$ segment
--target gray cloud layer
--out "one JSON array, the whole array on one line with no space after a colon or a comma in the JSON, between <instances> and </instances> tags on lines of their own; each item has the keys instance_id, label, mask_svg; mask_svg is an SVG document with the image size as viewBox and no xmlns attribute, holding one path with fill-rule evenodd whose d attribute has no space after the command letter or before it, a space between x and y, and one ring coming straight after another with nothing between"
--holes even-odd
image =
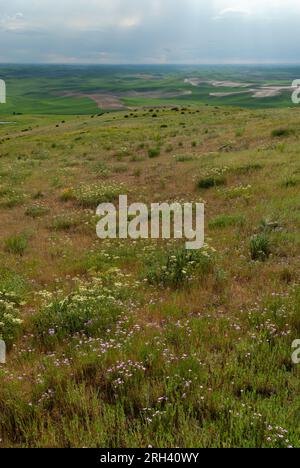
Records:
<instances>
[{"instance_id":1,"label":"gray cloud layer","mask_svg":"<svg viewBox=\"0 0 300 468\"><path fill-rule=\"evenodd\" d=\"M300 57L298 52L300 8L299 0L119 0L12 0L8 2L0 0L0 62L84 63L193 63L300 62Z\"/></svg>"}]
</instances>

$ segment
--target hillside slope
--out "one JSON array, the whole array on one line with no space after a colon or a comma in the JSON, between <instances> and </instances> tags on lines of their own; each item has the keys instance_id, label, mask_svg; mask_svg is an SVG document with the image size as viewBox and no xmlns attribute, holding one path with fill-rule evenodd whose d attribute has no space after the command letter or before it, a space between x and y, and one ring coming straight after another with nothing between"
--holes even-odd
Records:
<instances>
[{"instance_id":1,"label":"hillside slope","mask_svg":"<svg viewBox=\"0 0 300 468\"><path fill-rule=\"evenodd\" d=\"M300 161L299 156L300 109L268 110L244 110L237 108L190 107L169 109L150 109L93 116L57 117L15 116L16 125L0 125L0 331L9 345L7 364L0 367L0 447L182 447L299 447L299 387L300 367L291 363L292 341L300 337L300 294L299 281L300 233ZM205 201L207 247L190 258L177 242L133 241L102 241L97 239L95 210L100 201L115 201L119 193L128 194L129 200L150 203L161 201Z\"/></svg>"}]
</instances>

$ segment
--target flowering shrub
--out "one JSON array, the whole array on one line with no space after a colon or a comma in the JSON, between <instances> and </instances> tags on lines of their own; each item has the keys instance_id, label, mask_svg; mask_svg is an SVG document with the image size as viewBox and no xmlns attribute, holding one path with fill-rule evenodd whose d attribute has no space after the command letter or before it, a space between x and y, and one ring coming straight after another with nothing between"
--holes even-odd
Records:
<instances>
[{"instance_id":1,"label":"flowering shrub","mask_svg":"<svg viewBox=\"0 0 300 468\"><path fill-rule=\"evenodd\" d=\"M214 168L206 172L201 179L197 181L198 188L203 189L208 189L214 187L226 185L227 180L225 175L228 169L227 167L221 167L217 168Z\"/></svg>"},{"instance_id":2,"label":"flowering shrub","mask_svg":"<svg viewBox=\"0 0 300 468\"><path fill-rule=\"evenodd\" d=\"M54 217L49 227L53 230L58 231L68 231L77 227L82 223L84 222L84 218L82 216L78 215L71 214L65 213L67 214L61 214Z\"/></svg>"},{"instance_id":3,"label":"flowering shrub","mask_svg":"<svg viewBox=\"0 0 300 468\"><path fill-rule=\"evenodd\" d=\"M206 245L200 250L188 250L181 248L171 252L157 260L151 265L146 277L149 283L153 285L160 285L166 287L177 288L193 278L195 274L206 274L211 270L213 261L213 249L212 249Z\"/></svg>"},{"instance_id":4,"label":"flowering shrub","mask_svg":"<svg viewBox=\"0 0 300 468\"><path fill-rule=\"evenodd\" d=\"M101 203L112 202L120 195L124 192L124 187L120 184L115 184L111 185L105 184L94 184L92 185L83 185L78 188L73 190L73 196L76 201L82 206L86 208L93 208L97 207Z\"/></svg>"},{"instance_id":5,"label":"flowering shrub","mask_svg":"<svg viewBox=\"0 0 300 468\"><path fill-rule=\"evenodd\" d=\"M118 281L118 276L122 274L116 269L113 273L101 278L95 278L90 282L80 282L76 290L65 297L60 297L55 294L47 292L43 293L44 303L40 311L34 319L35 329L39 338L46 342L50 342L56 339L62 339L77 333L82 333L88 336L101 336L116 323L118 319L123 313L128 288Z\"/></svg>"},{"instance_id":6,"label":"flowering shrub","mask_svg":"<svg viewBox=\"0 0 300 468\"><path fill-rule=\"evenodd\" d=\"M232 187L224 190L220 190L220 192L224 197L227 200L231 200L235 199L242 198L248 201L251 197L252 186L250 185L245 186L241 185L237 185L239 186Z\"/></svg>"},{"instance_id":7,"label":"flowering shrub","mask_svg":"<svg viewBox=\"0 0 300 468\"><path fill-rule=\"evenodd\" d=\"M18 333L21 327L22 321L19 316L18 308L20 304L18 299L15 294L0 290L0 338L4 340L8 346L9 345L12 344Z\"/></svg>"}]
</instances>

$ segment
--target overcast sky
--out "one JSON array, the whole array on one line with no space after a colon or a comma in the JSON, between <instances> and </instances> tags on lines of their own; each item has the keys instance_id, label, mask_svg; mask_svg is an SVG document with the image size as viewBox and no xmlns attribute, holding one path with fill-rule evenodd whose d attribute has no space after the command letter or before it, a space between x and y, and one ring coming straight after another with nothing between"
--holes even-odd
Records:
<instances>
[{"instance_id":1,"label":"overcast sky","mask_svg":"<svg viewBox=\"0 0 300 468\"><path fill-rule=\"evenodd\" d=\"M283 63L300 62L300 0L8 0L0 0L0 61L27 63L37 62L46 63L192 63Z\"/></svg>"}]
</instances>

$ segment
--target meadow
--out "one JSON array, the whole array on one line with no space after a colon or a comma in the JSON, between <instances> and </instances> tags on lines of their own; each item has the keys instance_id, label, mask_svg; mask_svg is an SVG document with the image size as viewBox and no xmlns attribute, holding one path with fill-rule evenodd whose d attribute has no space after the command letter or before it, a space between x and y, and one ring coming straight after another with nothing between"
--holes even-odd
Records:
<instances>
[{"instance_id":1,"label":"meadow","mask_svg":"<svg viewBox=\"0 0 300 468\"><path fill-rule=\"evenodd\" d=\"M299 305L300 207L299 198L300 176L300 108L258 109L214 105L200 106L186 100L173 106L162 104L102 114L90 100L81 100L82 112L78 111L79 101L71 98L46 99L35 107L30 96L20 90L20 101L16 93L1 110L1 120L15 120L15 125L0 125L0 334L8 346L7 364L0 367L0 447L254 447L283 448L300 446L299 409L299 389L300 367L292 363L292 342L300 337ZM190 256L179 241L101 240L96 237L96 206L103 201L115 201L120 193L128 195L130 201L140 201L148 204L160 201L204 202L206 207L206 246Z\"/></svg>"}]
</instances>

